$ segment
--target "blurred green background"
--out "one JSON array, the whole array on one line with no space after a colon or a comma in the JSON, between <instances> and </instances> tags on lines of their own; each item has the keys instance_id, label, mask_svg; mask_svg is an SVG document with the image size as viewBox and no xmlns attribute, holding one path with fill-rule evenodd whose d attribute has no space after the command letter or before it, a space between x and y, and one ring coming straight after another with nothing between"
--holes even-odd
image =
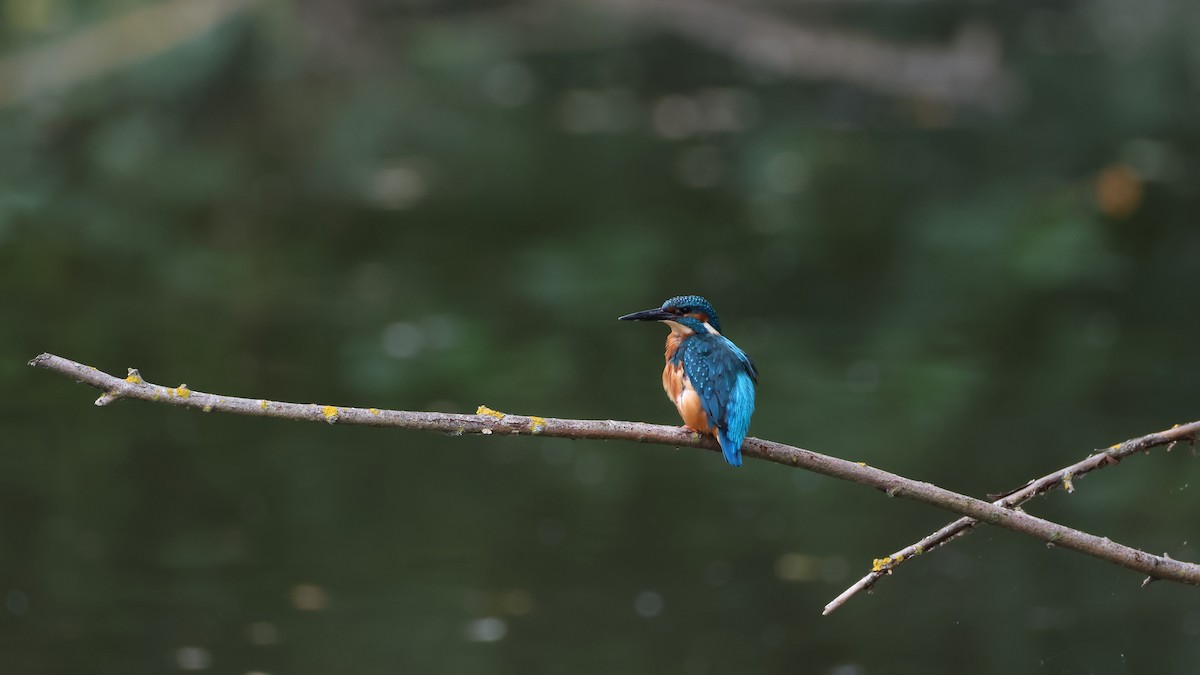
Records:
<instances>
[{"instance_id":1,"label":"blurred green background","mask_svg":"<svg viewBox=\"0 0 1200 675\"><path fill-rule=\"evenodd\" d=\"M950 515L849 484L755 461L732 471L715 454L625 443L443 436L212 416L131 401L97 410L94 391L24 364L46 350L119 374L134 365L151 381L232 395L470 413L480 404L526 414L678 423L659 386L663 329L614 321L679 293L704 293L762 373L752 434L871 464L976 496L1015 487L1101 447L1199 417L1200 6L1194 2L867 0L588 0L0 0L0 307L0 658L5 673L757 673L1194 673L1200 660L1200 594L1080 556L989 528L912 564L828 618L819 610L879 558L941 526ZM1200 559L1198 460L1184 447L1133 459L1029 506L1031 512L1177 559Z\"/></svg>"}]
</instances>

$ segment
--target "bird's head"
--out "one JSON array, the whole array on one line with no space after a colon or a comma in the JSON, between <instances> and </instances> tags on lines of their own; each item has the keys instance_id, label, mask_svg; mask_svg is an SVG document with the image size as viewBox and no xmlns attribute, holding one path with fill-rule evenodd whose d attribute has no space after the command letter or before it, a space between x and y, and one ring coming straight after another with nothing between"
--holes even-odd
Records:
<instances>
[{"instance_id":1,"label":"bird's head","mask_svg":"<svg viewBox=\"0 0 1200 675\"><path fill-rule=\"evenodd\" d=\"M646 321L665 321L675 332L720 333L720 322L716 311L705 298L695 295L676 296L663 303L661 307L634 313L619 317L619 320Z\"/></svg>"}]
</instances>

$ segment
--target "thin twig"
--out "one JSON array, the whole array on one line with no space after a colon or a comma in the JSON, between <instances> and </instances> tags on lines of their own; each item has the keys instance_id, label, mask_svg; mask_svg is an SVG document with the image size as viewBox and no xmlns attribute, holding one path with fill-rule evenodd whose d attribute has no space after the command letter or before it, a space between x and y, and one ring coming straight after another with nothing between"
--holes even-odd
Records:
<instances>
[{"instance_id":1,"label":"thin twig","mask_svg":"<svg viewBox=\"0 0 1200 675\"><path fill-rule=\"evenodd\" d=\"M1168 449L1180 440L1193 440L1200 431L1200 420L1159 432L1128 440L1091 455L1085 459L1029 482L1021 488L999 496L992 504L1003 508L1014 509L1034 498L1061 487L1069 492L1074 492L1074 481L1092 472L1117 463L1136 452L1147 452L1150 448L1167 445ZM823 614L829 614L862 590L870 590L879 579L890 574L903 562L941 546L958 537L969 533L979 521L969 516L952 522L917 542L873 563L871 571L826 605ZM1151 574L1143 585L1157 578Z\"/></svg>"},{"instance_id":2,"label":"thin twig","mask_svg":"<svg viewBox=\"0 0 1200 675\"><path fill-rule=\"evenodd\" d=\"M95 368L49 354L41 354L28 364L63 374L104 391L95 404L104 406L125 397L197 409L261 417L437 431L454 435L538 435L563 438L625 440L720 451L714 439L677 427L611 420L573 420L506 414L481 406L475 415L387 410L294 403L216 395L180 387L167 387L146 382L134 369L122 380ZM1009 508L959 494L925 482L911 480L880 469L765 440L746 439L743 454L876 488L892 496L918 501L1104 560L1158 579L1200 586L1200 565L1157 556ZM1026 489L1038 487L1040 479Z\"/></svg>"}]
</instances>

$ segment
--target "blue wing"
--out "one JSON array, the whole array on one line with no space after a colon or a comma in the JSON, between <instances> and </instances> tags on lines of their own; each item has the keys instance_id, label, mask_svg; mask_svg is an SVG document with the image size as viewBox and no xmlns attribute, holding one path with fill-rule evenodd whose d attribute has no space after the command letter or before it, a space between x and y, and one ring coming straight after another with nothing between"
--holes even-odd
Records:
<instances>
[{"instance_id":1,"label":"blue wing","mask_svg":"<svg viewBox=\"0 0 1200 675\"><path fill-rule=\"evenodd\" d=\"M719 335L698 333L685 340L680 349L684 372L699 395L702 407L716 433L725 458L733 466L741 466L741 445L748 431L755 403L756 368L747 355L729 340Z\"/></svg>"}]
</instances>

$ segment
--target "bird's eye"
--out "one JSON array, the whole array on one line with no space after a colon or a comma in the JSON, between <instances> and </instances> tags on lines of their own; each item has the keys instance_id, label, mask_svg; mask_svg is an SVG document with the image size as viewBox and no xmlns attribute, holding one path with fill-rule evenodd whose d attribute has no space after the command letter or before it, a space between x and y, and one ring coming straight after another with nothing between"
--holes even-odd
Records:
<instances>
[{"instance_id":1,"label":"bird's eye","mask_svg":"<svg viewBox=\"0 0 1200 675\"><path fill-rule=\"evenodd\" d=\"M687 308L678 306L671 308L671 312L676 315L682 315L687 313Z\"/></svg>"}]
</instances>

